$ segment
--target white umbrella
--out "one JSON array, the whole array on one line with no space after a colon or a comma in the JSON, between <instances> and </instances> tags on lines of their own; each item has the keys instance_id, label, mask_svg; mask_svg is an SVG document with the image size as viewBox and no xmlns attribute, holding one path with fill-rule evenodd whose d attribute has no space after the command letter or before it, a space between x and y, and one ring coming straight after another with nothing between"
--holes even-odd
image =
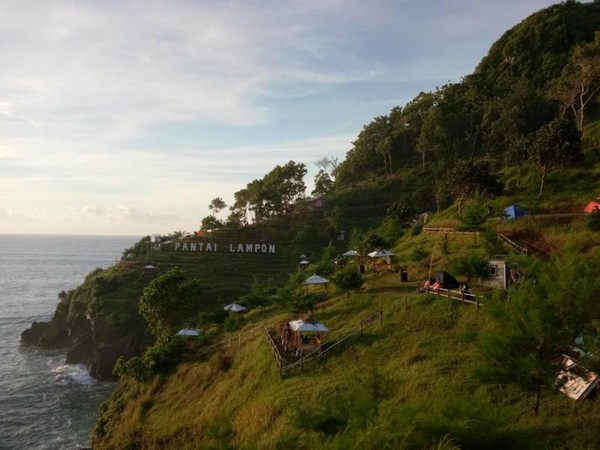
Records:
<instances>
[{"instance_id":1,"label":"white umbrella","mask_svg":"<svg viewBox=\"0 0 600 450\"><path fill-rule=\"evenodd\" d=\"M236 312L242 312L247 310L247 308L241 305L234 303L233 303L224 307L224 310L229 311Z\"/></svg>"},{"instance_id":2,"label":"white umbrella","mask_svg":"<svg viewBox=\"0 0 600 450\"><path fill-rule=\"evenodd\" d=\"M316 273L314 275L310 277L303 282L304 285L315 284L322 284L329 283L329 280L320 276L319 277Z\"/></svg>"},{"instance_id":3,"label":"white umbrella","mask_svg":"<svg viewBox=\"0 0 600 450\"><path fill-rule=\"evenodd\" d=\"M303 265L308 265L311 263L307 260L303 260L298 264Z\"/></svg>"},{"instance_id":4,"label":"white umbrella","mask_svg":"<svg viewBox=\"0 0 600 450\"><path fill-rule=\"evenodd\" d=\"M156 269L156 266L152 265L147 265L143 268L150 270Z\"/></svg>"},{"instance_id":5,"label":"white umbrella","mask_svg":"<svg viewBox=\"0 0 600 450\"><path fill-rule=\"evenodd\" d=\"M350 250L342 254L342 256L358 256L358 252L355 250Z\"/></svg>"},{"instance_id":6,"label":"white umbrella","mask_svg":"<svg viewBox=\"0 0 600 450\"><path fill-rule=\"evenodd\" d=\"M323 323L319 322L299 320L289 321L289 324L293 331L306 332L328 332L330 331Z\"/></svg>"},{"instance_id":7,"label":"white umbrella","mask_svg":"<svg viewBox=\"0 0 600 450\"><path fill-rule=\"evenodd\" d=\"M385 257L394 256L394 253L390 252L386 250L377 250L379 251L374 251L369 253L368 256L373 257L371 258Z\"/></svg>"},{"instance_id":8,"label":"white umbrella","mask_svg":"<svg viewBox=\"0 0 600 450\"><path fill-rule=\"evenodd\" d=\"M175 334L182 336L198 336L200 333L202 331L196 328L185 328L180 330Z\"/></svg>"}]
</instances>

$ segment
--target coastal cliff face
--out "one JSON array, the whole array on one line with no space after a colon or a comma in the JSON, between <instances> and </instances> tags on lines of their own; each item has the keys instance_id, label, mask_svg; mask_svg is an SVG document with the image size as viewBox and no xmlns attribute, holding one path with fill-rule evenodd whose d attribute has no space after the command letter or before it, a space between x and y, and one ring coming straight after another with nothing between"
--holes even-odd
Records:
<instances>
[{"instance_id":1,"label":"coastal cliff face","mask_svg":"<svg viewBox=\"0 0 600 450\"><path fill-rule=\"evenodd\" d=\"M146 280L132 280L132 270L125 267L115 267L105 270L98 269L88 275L82 285L73 290L59 293L59 302L52 318L49 322L34 322L31 327L22 332L21 338L24 343L50 349L67 348L66 364L86 364L91 376L103 380L113 380L112 369L117 358L121 356L128 358L139 355L151 340L145 322L137 310L137 303Z\"/></svg>"}]
</instances>

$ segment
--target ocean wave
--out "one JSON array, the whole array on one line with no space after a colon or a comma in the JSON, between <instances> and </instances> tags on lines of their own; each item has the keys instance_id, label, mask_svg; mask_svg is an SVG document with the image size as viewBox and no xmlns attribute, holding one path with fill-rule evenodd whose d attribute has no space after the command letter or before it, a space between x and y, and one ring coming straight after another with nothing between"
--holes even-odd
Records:
<instances>
[{"instance_id":1,"label":"ocean wave","mask_svg":"<svg viewBox=\"0 0 600 450\"><path fill-rule=\"evenodd\" d=\"M55 376L55 380L62 384L74 383L87 386L92 385L95 381L89 374L85 365L81 364L63 364L53 367L50 363L51 371L56 374Z\"/></svg>"}]
</instances>

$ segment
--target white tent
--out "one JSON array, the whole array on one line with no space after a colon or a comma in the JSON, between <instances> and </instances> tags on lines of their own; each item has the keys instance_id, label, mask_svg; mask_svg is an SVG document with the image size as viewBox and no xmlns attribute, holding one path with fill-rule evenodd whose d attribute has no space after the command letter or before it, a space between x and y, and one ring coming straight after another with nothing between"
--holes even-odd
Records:
<instances>
[{"instance_id":1,"label":"white tent","mask_svg":"<svg viewBox=\"0 0 600 450\"><path fill-rule=\"evenodd\" d=\"M236 313L245 311L248 309L247 308L241 305L234 303L227 305L224 308L224 310L229 311L236 312Z\"/></svg>"},{"instance_id":2,"label":"white tent","mask_svg":"<svg viewBox=\"0 0 600 450\"><path fill-rule=\"evenodd\" d=\"M301 265L308 265L311 263L307 260L305 259L303 260L302 260L298 263Z\"/></svg>"},{"instance_id":3,"label":"white tent","mask_svg":"<svg viewBox=\"0 0 600 450\"><path fill-rule=\"evenodd\" d=\"M374 251L369 253L368 256L372 257L370 258L374 258L387 257L394 256L394 253L390 252L386 250L377 250L379 251Z\"/></svg>"},{"instance_id":4,"label":"white tent","mask_svg":"<svg viewBox=\"0 0 600 450\"><path fill-rule=\"evenodd\" d=\"M186 328L179 330L176 334L180 336L197 336L200 334L201 330L196 328Z\"/></svg>"},{"instance_id":5,"label":"white tent","mask_svg":"<svg viewBox=\"0 0 600 450\"><path fill-rule=\"evenodd\" d=\"M329 283L329 280L320 276L319 276L316 274L310 277L303 282L304 285L317 284L324 284Z\"/></svg>"},{"instance_id":6,"label":"white tent","mask_svg":"<svg viewBox=\"0 0 600 450\"><path fill-rule=\"evenodd\" d=\"M342 256L358 256L358 252L355 250L350 250L342 254Z\"/></svg>"},{"instance_id":7,"label":"white tent","mask_svg":"<svg viewBox=\"0 0 600 450\"><path fill-rule=\"evenodd\" d=\"M320 322L300 320L289 321L289 324L293 331L304 332L328 332L330 331L324 324Z\"/></svg>"},{"instance_id":8,"label":"white tent","mask_svg":"<svg viewBox=\"0 0 600 450\"><path fill-rule=\"evenodd\" d=\"M143 267L145 268L143 269L151 270L156 269L156 266L152 265L147 265Z\"/></svg>"}]
</instances>

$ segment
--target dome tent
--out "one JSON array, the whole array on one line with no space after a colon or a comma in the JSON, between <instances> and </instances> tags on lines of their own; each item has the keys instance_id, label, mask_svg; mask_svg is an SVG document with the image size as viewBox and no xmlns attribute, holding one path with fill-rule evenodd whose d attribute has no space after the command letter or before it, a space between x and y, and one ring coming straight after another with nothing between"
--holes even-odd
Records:
<instances>
[{"instance_id":1,"label":"dome tent","mask_svg":"<svg viewBox=\"0 0 600 450\"><path fill-rule=\"evenodd\" d=\"M518 205L514 204L509 206L504 209L504 216L506 220L513 220L519 217L521 217L525 215L525 210L521 207Z\"/></svg>"}]
</instances>

